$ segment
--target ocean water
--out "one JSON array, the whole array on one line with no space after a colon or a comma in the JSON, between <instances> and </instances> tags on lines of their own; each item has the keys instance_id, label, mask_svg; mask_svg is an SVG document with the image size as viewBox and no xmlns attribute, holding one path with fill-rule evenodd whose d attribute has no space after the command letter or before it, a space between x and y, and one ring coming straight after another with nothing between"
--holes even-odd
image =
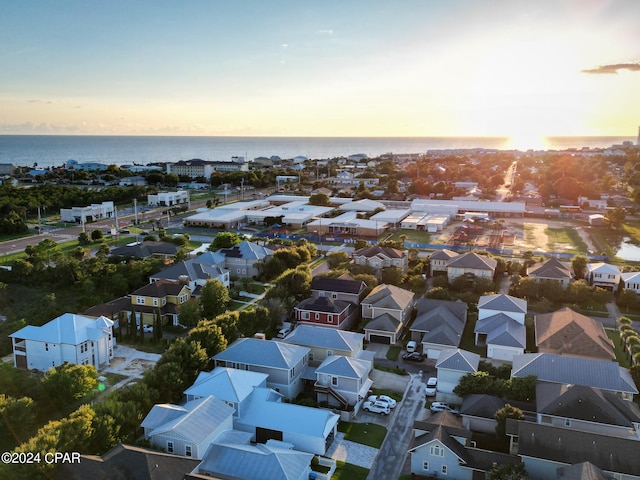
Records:
<instances>
[{"instance_id":1,"label":"ocean water","mask_svg":"<svg viewBox=\"0 0 640 480\"><path fill-rule=\"evenodd\" d=\"M475 148L499 149L504 150L514 147L509 137L279 137L237 137L105 136L25 135L0 135L0 163L11 163L16 166L32 166L36 163L39 167L62 166L69 158L81 162L97 162L107 164L146 164L156 162L172 162L197 158L220 161L229 161L234 156L240 156L250 160L260 156L268 157L276 155L286 159L301 155L311 159L333 158L361 153L373 157L386 153L423 153L429 150ZM605 148L626 140L635 141L634 137L547 137L540 140L537 148L547 150L561 150L571 148Z\"/></svg>"}]
</instances>

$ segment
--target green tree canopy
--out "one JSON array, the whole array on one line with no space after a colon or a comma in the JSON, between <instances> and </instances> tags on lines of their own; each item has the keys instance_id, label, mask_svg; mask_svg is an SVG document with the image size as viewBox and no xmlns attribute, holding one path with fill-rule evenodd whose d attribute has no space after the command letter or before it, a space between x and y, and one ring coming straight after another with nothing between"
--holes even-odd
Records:
<instances>
[{"instance_id":1,"label":"green tree canopy","mask_svg":"<svg viewBox=\"0 0 640 480\"><path fill-rule=\"evenodd\" d=\"M42 380L45 393L50 401L60 407L68 405L74 401L83 397L92 390L96 388L98 384L98 375L95 369L92 365L78 365L66 362L49 370Z\"/></svg>"},{"instance_id":2,"label":"green tree canopy","mask_svg":"<svg viewBox=\"0 0 640 480\"><path fill-rule=\"evenodd\" d=\"M212 280L208 280L203 287L200 300L202 308L202 314L204 318L211 319L224 312L231 300L228 289L223 283L216 279Z\"/></svg>"}]
</instances>

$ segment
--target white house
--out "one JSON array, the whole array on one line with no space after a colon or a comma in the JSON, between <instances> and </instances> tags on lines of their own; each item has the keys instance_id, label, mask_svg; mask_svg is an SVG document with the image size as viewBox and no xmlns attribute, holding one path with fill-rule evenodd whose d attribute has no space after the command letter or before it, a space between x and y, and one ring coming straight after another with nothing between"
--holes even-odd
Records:
<instances>
[{"instance_id":1,"label":"white house","mask_svg":"<svg viewBox=\"0 0 640 480\"><path fill-rule=\"evenodd\" d=\"M148 206L174 206L187 203L189 202L189 195L187 191L183 190L172 192L160 192L156 194L150 194L147 196Z\"/></svg>"},{"instance_id":2,"label":"white house","mask_svg":"<svg viewBox=\"0 0 640 480\"><path fill-rule=\"evenodd\" d=\"M477 372L480 360L480 355L461 349L446 350L441 353L435 366L437 371L438 384L437 389L437 396L438 400L454 403L461 403L462 399L453 393L453 391L462 377L468 374Z\"/></svg>"},{"instance_id":3,"label":"white house","mask_svg":"<svg viewBox=\"0 0 640 480\"><path fill-rule=\"evenodd\" d=\"M619 285L621 278L621 273L617 266L616 266L602 262L592 263L587 264L587 278L590 285L615 292L618 290Z\"/></svg>"},{"instance_id":4,"label":"white house","mask_svg":"<svg viewBox=\"0 0 640 480\"><path fill-rule=\"evenodd\" d=\"M190 401L183 405L163 404L154 405L141 424L144 430L144 438L154 446L164 450L168 453L201 459L212 442L223 431L233 429L233 408L215 397L209 396Z\"/></svg>"},{"instance_id":5,"label":"white house","mask_svg":"<svg viewBox=\"0 0 640 480\"><path fill-rule=\"evenodd\" d=\"M93 204L83 207L73 207L69 209L60 209L61 222L71 222L84 224L85 223L114 217L115 207L113 201L107 201L100 204Z\"/></svg>"},{"instance_id":6,"label":"white house","mask_svg":"<svg viewBox=\"0 0 640 480\"><path fill-rule=\"evenodd\" d=\"M515 355L523 354L526 347L526 329L524 323L527 310L527 301L504 294L481 296L478 302L478 319L474 328L476 345L486 344L487 350L487 357L511 362Z\"/></svg>"},{"instance_id":7,"label":"white house","mask_svg":"<svg viewBox=\"0 0 640 480\"><path fill-rule=\"evenodd\" d=\"M631 290L639 294L640 294L640 272L626 272L621 274L621 278L624 284L624 290Z\"/></svg>"},{"instance_id":8,"label":"white house","mask_svg":"<svg viewBox=\"0 0 640 480\"><path fill-rule=\"evenodd\" d=\"M66 313L42 326L26 326L10 335L13 345L14 367L23 369L47 371L66 362L81 365L92 365L97 369L108 366L113 356L113 349L116 343L112 329L114 322L103 316L96 318Z\"/></svg>"}]
</instances>

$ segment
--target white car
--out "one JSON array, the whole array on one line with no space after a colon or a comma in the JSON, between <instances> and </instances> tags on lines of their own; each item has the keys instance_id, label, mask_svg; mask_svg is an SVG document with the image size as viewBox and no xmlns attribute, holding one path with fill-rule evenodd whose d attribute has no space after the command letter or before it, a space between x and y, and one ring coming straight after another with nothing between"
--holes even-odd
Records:
<instances>
[{"instance_id":1,"label":"white car","mask_svg":"<svg viewBox=\"0 0 640 480\"><path fill-rule=\"evenodd\" d=\"M388 403L379 401L374 402L366 401L363 406L363 409L368 412L379 413L387 416L390 412L390 408Z\"/></svg>"},{"instance_id":2,"label":"white car","mask_svg":"<svg viewBox=\"0 0 640 480\"><path fill-rule=\"evenodd\" d=\"M374 403L377 401L384 402L388 404L391 409L395 408L397 403L396 400L386 395L372 395L368 397L368 401Z\"/></svg>"},{"instance_id":3,"label":"white car","mask_svg":"<svg viewBox=\"0 0 640 480\"><path fill-rule=\"evenodd\" d=\"M429 397L436 396L437 390L437 377L430 377L427 382L426 388L425 389L425 393L427 397Z\"/></svg>"},{"instance_id":4,"label":"white car","mask_svg":"<svg viewBox=\"0 0 640 480\"><path fill-rule=\"evenodd\" d=\"M143 332L146 333L152 333L153 331L153 327L152 325L144 324L143 327Z\"/></svg>"},{"instance_id":5,"label":"white car","mask_svg":"<svg viewBox=\"0 0 640 480\"><path fill-rule=\"evenodd\" d=\"M445 403L441 402L433 402L430 407L431 412L436 412L447 411L455 415L456 415L460 412L458 410L452 407Z\"/></svg>"}]
</instances>

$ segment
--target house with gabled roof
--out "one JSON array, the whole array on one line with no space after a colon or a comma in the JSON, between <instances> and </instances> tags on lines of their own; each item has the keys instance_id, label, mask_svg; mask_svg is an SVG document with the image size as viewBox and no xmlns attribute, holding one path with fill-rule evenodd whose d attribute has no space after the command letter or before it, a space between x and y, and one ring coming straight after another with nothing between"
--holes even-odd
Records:
<instances>
[{"instance_id":1,"label":"house with gabled roof","mask_svg":"<svg viewBox=\"0 0 640 480\"><path fill-rule=\"evenodd\" d=\"M497 423L495 419L495 413L505 406L505 401L499 397L483 394L471 394L465 396L460 407L460 415L462 418L462 423L464 427L472 431L490 434L495 434Z\"/></svg>"},{"instance_id":2,"label":"house with gabled roof","mask_svg":"<svg viewBox=\"0 0 640 480\"><path fill-rule=\"evenodd\" d=\"M541 264L532 266L527 268L527 276L535 279L536 283L552 282L564 288L566 288L573 279L573 274L570 264L566 262L562 262L553 256Z\"/></svg>"},{"instance_id":3,"label":"house with gabled roof","mask_svg":"<svg viewBox=\"0 0 640 480\"><path fill-rule=\"evenodd\" d=\"M477 372L480 360L480 355L461 349L451 349L445 350L441 353L435 366L438 380L437 395L439 400L455 403L459 403L463 400L453 393L461 378L467 374Z\"/></svg>"},{"instance_id":4,"label":"house with gabled roof","mask_svg":"<svg viewBox=\"0 0 640 480\"><path fill-rule=\"evenodd\" d=\"M474 328L476 345L487 345L487 357L499 360L511 361L514 355L524 354L526 346L526 329L524 323L527 310L527 301L504 294L481 296L478 302L478 319Z\"/></svg>"},{"instance_id":5,"label":"house with gabled roof","mask_svg":"<svg viewBox=\"0 0 640 480\"><path fill-rule=\"evenodd\" d=\"M318 276L313 278L310 287L312 297L327 297L336 300L340 300L350 302L359 306L366 289L366 283L354 279L348 275L344 275L338 278Z\"/></svg>"},{"instance_id":6,"label":"house with gabled roof","mask_svg":"<svg viewBox=\"0 0 640 480\"><path fill-rule=\"evenodd\" d=\"M542 424L521 420L507 419L507 434L510 438L510 451L520 457L530 478L534 480L545 480L551 478L558 478L558 471L567 467L589 462L603 472L609 478L640 479L640 458L638 454L638 441L573 429Z\"/></svg>"},{"instance_id":7,"label":"house with gabled roof","mask_svg":"<svg viewBox=\"0 0 640 480\"><path fill-rule=\"evenodd\" d=\"M586 278L588 281L589 285L601 288L615 292L618 290L621 279L621 272L617 266L601 262L591 263L587 264L587 274Z\"/></svg>"},{"instance_id":8,"label":"house with gabled roof","mask_svg":"<svg viewBox=\"0 0 640 480\"><path fill-rule=\"evenodd\" d=\"M535 339L538 352L611 360L616 360L613 343L607 335L601 322L576 312L566 307L558 311L545 314L538 314L534 316Z\"/></svg>"},{"instance_id":9,"label":"house with gabled roof","mask_svg":"<svg viewBox=\"0 0 640 480\"><path fill-rule=\"evenodd\" d=\"M364 351L364 335L360 333L337 329L313 325L300 324L283 340L283 342L309 348L308 360L309 366L318 366L327 358L336 355L355 358L359 358Z\"/></svg>"},{"instance_id":10,"label":"house with gabled roof","mask_svg":"<svg viewBox=\"0 0 640 480\"><path fill-rule=\"evenodd\" d=\"M114 356L113 352L116 342L113 332L113 321L103 316L97 318L69 313L66 313L41 326L28 325L9 335L12 340L14 366L19 369L47 371L66 362L78 365L92 365L98 370L109 365Z\"/></svg>"},{"instance_id":11,"label":"house with gabled roof","mask_svg":"<svg viewBox=\"0 0 640 480\"><path fill-rule=\"evenodd\" d=\"M466 324L468 307L466 303L459 301L451 301L423 298L416 303L417 315L410 328L411 334L411 339L422 344L424 353L431 359L438 359L442 352L458 347Z\"/></svg>"},{"instance_id":12,"label":"house with gabled roof","mask_svg":"<svg viewBox=\"0 0 640 480\"><path fill-rule=\"evenodd\" d=\"M520 463L518 456L478 449L470 445L471 432L463 427L460 419L447 412L437 412L427 421L414 421L414 435L409 446L410 463L412 476L419 478L434 478L438 477L451 478L459 480L473 480L477 478L485 478L487 472L491 470L495 464Z\"/></svg>"},{"instance_id":13,"label":"house with gabled roof","mask_svg":"<svg viewBox=\"0 0 640 480\"><path fill-rule=\"evenodd\" d=\"M430 268L430 274L433 276L439 275L443 275L447 274L447 268L449 263L451 259L458 256L458 253L447 249L443 249L441 250L437 250L429 256Z\"/></svg>"},{"instance_id":14,"label":"house with gabled roof","mask_svg":"<svg viewBox=\"0 0 640 480\"><path fill-rule=\"evenodd\" d=\"M638 390L628 370L620 366L617 362L544 353L527 353L529 354L518 355L513 358L512 378L516 377L521 378L531 375L536 375L538 382L581 385L597 388L615 393L627 400L632 400Z\"/></svg>"},{"instance_id":15,"label":"house with gabled roof","mask_svg":"<svg viewBox=\"0 0 640 480\"><path fill-rule=\"evenodd\" d=\"M146 285L133 292L130 296L130 306L129 310L135 309L137 321L149 325L153 325L155 320L156 314L159 312L161 316L163 325L168 324L177 326L181 306L191 300L191 291L188 285L184 282L162 279Z\"/></svg>"},{"instance_id":16,"label":"house with gabled roof","mask_svg":"<svg viewBox=\"0 0 640 480\"><path fill-rule=\"evenodd\" d=\"M181 247L175 243L162 241L156 241L144 240L146 241L129 245L119 246L111 249L108 255L135 258L142 258L155 257L167 260L174 257Z\"/></svg>"},{"instance_id":17,"label":"house with gabled roof","mask_svg":"<svg viewBox=\"0 0 640 480\"><path fill-rule=\"evenodd\" d=\"M401 269L403 273L406 273L408 268L408 251L396 249L391 247L383 247L379 245L375 245L359 249L353 252L352 257L355 264L359 265L370 266L379 273L385 268L394 267Z\"/></svg>"},{"instance_id":18,"label":"house with gabled roof","mask_svg":"<svg viewBox=\"0 0 640 480\"><path fill-rule=\"evenodd\" d=\"M626 272L621 274L621 279L624 285L624 289L633 291L636 293L640 294L640 272Z\"/></svg>"},{"instance_id":19,"label":"house with gabled roof","mask_svg":"<svg viewBox=\"0 0 640 480\"><path fill-rule=\"evenodd\" d=\"M316 379L314 386L317 401L321 403L325 402L330 406L338 406L342 409L346 409L351 405L356 413L363 400L367 398L369 390L374 383L369 377L373 365L371 361L351 357L337 356L329 356L315 369Z\"/></svg>"},{"instance_id":20,"label":"house with gabled roof","mask_svg":"<svg viewBox=\"0 0 640 480\"><path fill-rule=\"evenodd\" d=\"M340 416L329 410L283 402L283 396L270 389L255 388L245 409L242 416L235 419L234 429L252 434L251 442L266 443L271 440L289 443L297 450L320 455L324 455L328 446L337 432L337 424Z\"/></svg>"},{"instance_id":21,"label":"house with gabled roof","mask_svg":"<svg viewBox=\"0 0 640 480\"><path fill-rule=\"evenodd\" d=\"M640 408L636 403L623 399L617 394L588 386L544 383L539 383L536 387L536 400L537 422L541 424L570 428L582 431L614 436L636 440L640 440Z\"/></svg>"},{"instance_id":22,"label":"house with gabled roof","mask_svg":"<svg viewBox=\"0 0 640 480\"><path fill-rule=\"evenodd\" d=\"M490 257L483 255L479 255L474 252L469 252L451 258L447 265L447 274L450 283L457 277L466 276L471 282L476 278L484 278L493 280L498 261Z\"/></svg>"},{"instance_id":23,"label":"house with gabled roof","mask_svg":"<svg viewBox=\"0 0 640 480\"><path fill-rule=\"evenodd\" d=\"M206 478L268 480L277 479L290 480L308 480L312 475L311 462L315 455L289 448L285 445L276 443L259 444L253 445L247 442L243 444L233 443L213 443L194 472Z\"/></svg>"},{"instance_id":24,"label":"house with gabled roof","mask_svg":"<svg viewBox=\"0 0 640 480\"><path fill-rule=\"evenodd\" d=\"M200 372L192 385L184 391L187 401L189 401L209 396L214 396L233 407L235 411L234 416L241 416L243 407L255 388L257 387L266 388L266 382L269 374L231 368L216 367L211 372Z\"/></svg>"},{"instance_id":25,"label":"house with gabled roof","mask_svg":"<svg viewBox=\"0 0 640 480\"><path fill-rule=\"evenodd\" d=\"M413 309L415 293L392 285L380 284L373 289L361 303L362 319L371 319L365 326L365 335L367 340L381 343L392 344L396 343L400 332L410 318Z\"/></svg>"},{"instance_id":26,"label":"house with gabled roof","mask_svg":"<svg viewBox=\"0 0 640 480\"><path fill-rule=\"evenodd\" d=\"M183 405L163 404L154 405L140 425L144 430L144 437L152 445L169 453L201 459L212 441L224 430L229 430L233 428L233 408L215 397L209 396L189 401Z\"/></svg>"},{"instance_id":27,"label":"house with gabled roof","mask_svg":"<svg viewBox=\"0 0 640 480\"><path fill-rule=\"evenodd\" d=\"M294 308L294 317L298 323L303 324L317 325L341 329L346 329L350 327L357 316L358 310L356 306L351 302L334 299L327 297L310 297L297 304Z\"/></svg>"},{"instance_id":28,"label":"house with gabled roof","mask_svg":"<svg viewBox=\"0 0 640 480\"><path fill-rule=\"evenodd\" d=\"M213 358L216 367L225 367L269 374L266 386L282 394L285 399L294 399L303 389L302 376L303 372L308 365L309 348L275 341L252 338L240 338L230 345L223 351L217 354Z\"/></svg>"},{"instance_id":29,"label":"house with gabled roof","mask_svg":"<svg viewBox=\"0 0 640 480\"><path fill-rule=\"evenodd\" d=\"M192 293L195 292L197 287L205 285L208 280L218 280L228 287L230 283L230 276L229 271L223 268L218 265L205 263L199 256L173 265L154 274L149 277L150 284L159 280L169 280L187 283Z\"/></svg>"},{"instance_id":30,"label":"house with gabled roof","mask_svg":"<svg viewBox=\"0 0 640 480\"><path fill-rule=\"evenodd\" d=\"M558 468L557 471L557 480L579 480L583 479L596 480L612 480L610 476L605 474L602 470L588 461L579 463Z\"/></svg>"},{"instance_id":31,"label":"house with gabled roof","mask_svg":"<svg viewBox=\"0 0 640 480\"><path fill-rule=\"evenodd\" d=\"M240 277L254 277L260 274L257 267L258 262L264 262L273 254L272 250L256 243L247 241L244 241L232 247L219 249L215 253L224 257L224 267L233 275Z\"/></svg>"}]
</instances>

